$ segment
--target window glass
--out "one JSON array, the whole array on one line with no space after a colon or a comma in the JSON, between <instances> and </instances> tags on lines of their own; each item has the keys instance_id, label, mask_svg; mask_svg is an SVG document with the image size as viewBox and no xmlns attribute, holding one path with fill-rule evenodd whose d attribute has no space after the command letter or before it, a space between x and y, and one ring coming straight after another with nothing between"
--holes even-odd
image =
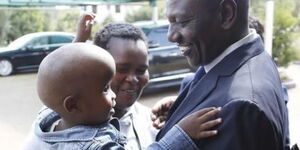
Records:
<instances>
[{"instance_id":1,"label":"window glass","mask_svg":"<svg viewBox=\"0 0 300 150\"><path fill-rule=\"evenodd\" d=\"M151 29L151 33L150 31L148 35L148 40L149 44L154 44L156 43L160 45L158 46L167 46L174 45L174 43L169 42L167 37L168 27L169 26L165 26L157 28L156 28L152 30Z\"/></svg>"},{"instance_id":2,"label":"window glass","mask_svg":"<svg viewBox=\"0 0 300 150\"><path fill-rule=\"evenodd\" d=\"M116 13L120 13L121 12L121 8L120 5L116 5L115 7L115 11Z\"/></svg>"},{"instance_id":3,"label":"window glass","mask_svg":"<svg viewBox=\"0 0 300 150\"><path fill-rule=\"evenodd\" d=\"M42 36L44 37L38 37L33 39L33 41L28 44L33 47L37 47L45 45L49 44L48 43L48 37L46 36Z\"/></svg>"},{"instance_id":4,"label":"window glass","mask_svg":"<svg viewBox=\"0 0 300 150\"><path fill-rule=\"evenodd\" d=\"M50 43L53 44L67 43L71 43L73 39L73 37L71 36L61 36L57 35L55 36L51 36L50 39Z\"/></svg>"}]
</instances>

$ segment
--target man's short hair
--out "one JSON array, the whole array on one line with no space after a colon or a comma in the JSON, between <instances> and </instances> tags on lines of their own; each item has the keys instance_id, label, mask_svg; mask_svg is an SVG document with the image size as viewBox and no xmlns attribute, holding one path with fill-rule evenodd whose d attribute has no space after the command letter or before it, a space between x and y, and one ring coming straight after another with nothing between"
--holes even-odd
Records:
<instances>
[{"instance_id":1,"label":"man's short hair","mask_svg":"<svg viewBox=\"0 0 300 150\"><path fill-rule=\"evenodd\" d=\"M95 35L94 40L94 44L104 49L107 49L107 45L110 39L114 37L117 38L121 38L133 40L138 41L136 40L141 40L145 42L147 45L147 39L144 33L138 28L130 24L126 23L113 23L106 25L103 29L99 30Z\"/></svg>"}]
</instances>

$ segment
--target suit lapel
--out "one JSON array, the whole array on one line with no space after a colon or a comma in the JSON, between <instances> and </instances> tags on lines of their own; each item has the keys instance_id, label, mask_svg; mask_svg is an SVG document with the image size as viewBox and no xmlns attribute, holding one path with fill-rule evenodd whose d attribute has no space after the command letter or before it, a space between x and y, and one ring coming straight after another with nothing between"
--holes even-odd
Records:
<instances>
[{"instance_id":1,"label":"suit lapel","mask_svg":"<svg viewBox=\"0 0 300 150\"><path fill-rule=\"evenodd\" d=\"M172 115L171 115L168 123L172 124L171 125L171 126L176 124L178 122L185 116L201 103L205 100L205 98L216 86L216 82L218 77L217 75L208 73L199 81L196 84L192 89L190 89L184 99L179 105ZM180 99L181 97L177 98ZM206 86L201 86L204 85Z\"/></svg>"},{"instance_id":2,"label":"suit lapel","mask_svg":"<svg viewBox=\"0 0 300 150\"><path fill-rule=\"evenodd\" d=\"M180 93L177 98L176 100L169 111L167 119L169 119L174 112L182 102L185 98L187 95L188 94L191 83L192 82L189 82Z\"/></svg>"},{"instance_id":3,"label":"suit lapel","mask_svg":"<svg viewBox=\"0 0 300 150\"><path fill-rule=\"evenodd\" d=\"M180 94L171 109L166 124L158 134L157 139L159 139L178 122L184 117L191 112L196 110L193 109L199 105L206 100L208 95L214 90L220 77L225 76L229 76L231 75L246 62L251 58L263 52L264 50L261 39L257 37L257 39L242 46L227 56L211 70L199 81L197 83L193 89L189 89L190 82Z\"/></svg>"}]
</instances>

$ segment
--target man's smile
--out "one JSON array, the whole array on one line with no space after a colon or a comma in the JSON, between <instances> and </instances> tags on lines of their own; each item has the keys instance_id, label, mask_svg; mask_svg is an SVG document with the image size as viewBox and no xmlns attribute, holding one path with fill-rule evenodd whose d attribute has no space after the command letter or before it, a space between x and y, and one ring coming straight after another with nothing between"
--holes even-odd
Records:
<instances>
[{"instance_id":1,"label":"man's smile","mask_svg":"<svg viewBox=\"0 0 300 150\"><path fill-rule=\"evenodd\" d=\"M183 46L179 45L179 48L181 52L184 56L188 56L191 52L192 47L190 46Z\"/></svg>"}]
</instances>

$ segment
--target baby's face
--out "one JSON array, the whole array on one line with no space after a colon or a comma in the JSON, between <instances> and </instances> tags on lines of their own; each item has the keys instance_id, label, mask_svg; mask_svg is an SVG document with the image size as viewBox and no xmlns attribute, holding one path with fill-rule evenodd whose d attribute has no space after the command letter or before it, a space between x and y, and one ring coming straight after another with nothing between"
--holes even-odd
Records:
<instances>
[{"instance_id":1,"label":"baby's face","mask_svg":"<svg viewBox=\"0 0 300 150\"><path fill-rule=\"evenodd\" d=\"M109 82L105 82L103 83L95 81L91 83L91 82L85 86L83 85L85 89L80 99L81 103L82 111L82 118L85 123L89 125L98 125L107 121L111 118L114 113L114 109L113 108L116 104L115 100L116 96L114 92L111 90L110 86L110 80L108 80Z\"/></svg>"}]
</instances>

